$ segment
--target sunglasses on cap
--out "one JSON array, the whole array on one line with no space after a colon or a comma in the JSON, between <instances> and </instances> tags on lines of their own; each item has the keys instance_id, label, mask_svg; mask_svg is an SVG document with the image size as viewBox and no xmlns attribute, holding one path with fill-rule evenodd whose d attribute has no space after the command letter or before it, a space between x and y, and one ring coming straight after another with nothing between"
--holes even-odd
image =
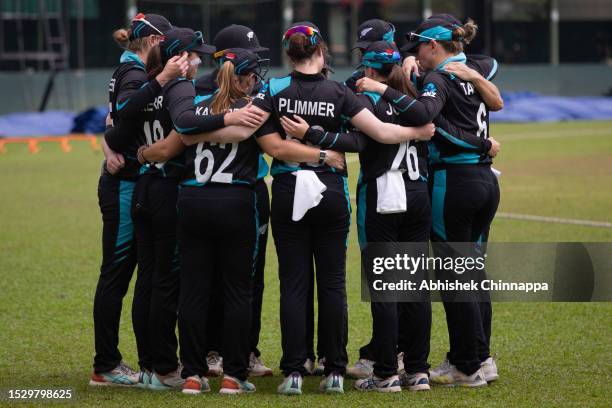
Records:
<instances>
[{"instance_id":1,"label":"sunglasses on cap","mask_svg":"<svg viewBox=\"0 0 612 408\"><path fill-rule=\"evenodd\" d=\"M132 22L139 22L143 23L148 26L154 30L162 36L164 35L162 31L160 30L147 20L144 13L138 13L132 20ZM135 30L139 32L139 29Z\"/></svg>"},{"instance_id":2,"label":"sunglasses on cap","mask_svg":"<svg viewBox=\"0 0 612 408\"><path fill-rule=\"evenodd\" d=\"M409 41L417 41L419 37L420 38L424 38L430 40L437 40L434 38L430 37L415 33L416 32L410 32L409 35Z\"/></svg>"},{"instance_id":3,"label":"sunglasses on cap","mask_svg":"<svg viewBox=\"0 0 612 408\"><path fill-rule=\"evenodd\" d=\"M287 42L291 36L297 33L301 33L306 36L311 38L311 42L313 45L316 44L316 37L322 38L320 32L316 29L310 26L303 25L299 25L290 28L285 32L282 39L283 43Z\"/></svg>"}]
</instances>

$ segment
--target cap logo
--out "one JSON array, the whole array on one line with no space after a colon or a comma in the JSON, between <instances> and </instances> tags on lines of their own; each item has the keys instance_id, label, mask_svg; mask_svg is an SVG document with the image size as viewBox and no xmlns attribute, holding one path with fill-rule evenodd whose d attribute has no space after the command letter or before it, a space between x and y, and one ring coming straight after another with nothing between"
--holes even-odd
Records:
<instances>
[{"instance_id":1,"label":"cap logo","mask_svg":"<svg viewBox=\"0 0 612 408\"><path fill-rule=\"evenodd\" d=\"M251 31L247 33L247 37L249 41L250 42L254 37L254 33L255 32Z\"/></svg>"},{"instance_id":2,"label":"cap logo","mask_svg":"<svg viewBox=\"0 0 612 408\"><path fill-rule=\"evenodd\" d=\"M360 34L360 37L363 38L367 33L373 29L373 27L370 27L363 29Z\"/></svg>"}]
</instances>

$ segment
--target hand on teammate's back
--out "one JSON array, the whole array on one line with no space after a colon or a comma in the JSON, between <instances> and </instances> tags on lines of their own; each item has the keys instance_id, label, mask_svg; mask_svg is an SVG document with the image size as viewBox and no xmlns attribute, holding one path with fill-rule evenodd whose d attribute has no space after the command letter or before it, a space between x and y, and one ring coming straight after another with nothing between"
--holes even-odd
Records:
<instances>
[{"instance_id":1,"label":"hand on teammate's back","mask_svg":"<svg viewBox=\"0 0 612 408\"><path fill-rule=\"evenodd\" d=\"M112 175L117 174L125 165L125 163L123 155L113 152L108 154L106 160L106 168L108 172Z\"/></svg>"},{"instance_id":2,"label":"hand on teammate's back","mask_svg":"<svg viewBox=\"0 0 612 408\"><path fill-rule=\"evenodd\" d=\"M283 116L279 119L283 128L287 134L299 139L303 139L309 127L308 123L304 119L297 115L293 115L294 120L287 116Z\"/></svg>"},{"instance_id":3,"label":"hand on teammate's back","mask_svg":"<svg viewBox=\"0 0 612 408\"><path fill-rule=\"evenodd\" d=\"M424 141L429 141L433 136L435 132L436 127L433 123L429 123L427 124L419 127L415 127L415 133L416 135L415 140Z\"/></svg>"},{"instance_id":4,"label":"hand on teammate's back","mask_svg":"<svg viewBox=\"0 0 612 408\"><path fill-rule=\"evenodd\" d=\"M265 117L265 113L252 105L250 101L248 105L240 109L230 112L226 113L224 117L224 121L226 126L230 126L234 125L236 126L259 127L263 122Z\"/></svg>"},{"instance_id":5,"label":"hand on teammate's back","mask_svg":"<svg viewBox=\"0 0 612 408\"><path fill-rule=\"evenodd\" d=\"M325 152L327 152L325 160L325 164L338 170L343 170L345 166L345 157L343 153L340 153L332 150L328 150Z\"/></svg>"},{"instance_id":6,"label":"hand on teammate's back","mask_svg":"<svg viewBox=\"0 0 612 408\"><path fill-rule=\"evenodd\" d=\"M491 157L496 157L499 152L501 148L501 144L492 137L489 137L488 139L491 143L491 147L488 152L488 155Z\"/></svg>"},{"instance_id":7,"label":"hand on teammate's back","mask_svg":"<svg viewBox=\"0 0 612 408\"><path fill-rule=\"evenodd\" d=\"M481 75L473 69L468 67L466 64L457 62L449 62L444 66L444 70L456 76L462 80L470 82L478 78Z\"/></svg>"},{"instance_id":8,"label":"hand on teammate's back","mask_svg":"<svg viewBox=\"0 0 612 408\"><path fill-rule=\"evenodd\" d=\"M357 87L358 92L372 92L377 93L383 95L387 88L387 85L370 78L365 77L358 80L356 84L356 89Z\"/></svg>"},{"instance_id":9,"label":"hand on teammate's back","mask_svg":"<svg viewBox=\"0 0 612 408\"><path fill-rule=\"evenodd\" d=\"M182 55L173 57L168 60L162 72L157 75L156 79L162 87L171 80L180 76L185 76L189 67L189 63L187 58L188 54L184 52Z\"/></svg>"}]
</instances>

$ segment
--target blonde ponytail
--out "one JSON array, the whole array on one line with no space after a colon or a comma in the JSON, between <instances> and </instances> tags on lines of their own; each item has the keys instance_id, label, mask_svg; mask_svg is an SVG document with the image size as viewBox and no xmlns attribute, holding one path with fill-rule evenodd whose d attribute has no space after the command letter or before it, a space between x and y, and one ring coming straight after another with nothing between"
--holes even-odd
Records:
<instances>
[{"instance_id":1,"label":"blonde ponytail","mask_svg":"<svg viewBox=\"0 0 612 408\"><path fill-rule=\"evenodd\" d=\"M215 95L210 107L212 115L226 112L238 99L248 97L246 95L239 85L237 78L234 72L234 67L233 63L229 61L225 61L220 68L217 77L218 91Z\"/></svg>"}]
</instances>

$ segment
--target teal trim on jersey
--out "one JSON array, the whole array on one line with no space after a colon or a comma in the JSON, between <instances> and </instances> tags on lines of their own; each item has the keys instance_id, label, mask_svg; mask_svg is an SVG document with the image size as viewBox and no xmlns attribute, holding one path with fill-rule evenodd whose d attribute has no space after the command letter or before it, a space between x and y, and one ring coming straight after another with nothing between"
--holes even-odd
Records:
<instances>
[{"instance_id":1,"label":"teal trim on jersey","mask_svg":"<svg viewBox=\"0 0 612 408\"><path fill-rule=\"evenodd\" d=\"M145 65L138 55L136 53L129 51L124 51L121 56L120 59L120 63L124 63L131 62L133 63L140 68L145 69Z\"/></svg>"},{"instance_id":2,"label":"teal trim on jersey","mask_svg":"<svg viewBox=\"0 0 612 408\"><path fill-rule=\"evenodd\" d=\"M131 98L127 98L123 103L116 102L116 111L118 111L122 109L126 106L130 99Z\"/></svg>"},{"instance_id":3,"label":"teal trim on jersey","mask_svg":"<svg viewBox=\"0 0 612 408\"><path fill-rule=\"evenodd\" d=\"M493 60L493 66L490 72L487 76L486 78L487 80L491 80L495 75L497 73L498 67L498 63L494 58Z\"/></svg>"},{"instance_id":4,"label":"teal trim on jersey","mask_svg":"<svg viewBox=\"0 0 612 408\"><path fill-rule=\"evenodd\" d=\"M260 180L266 177L269 171L269 166L267 162L264 157L263 153L259 153L259 162L258 167L257 180Z\"/></svg>"},{"instance_id":5,"label":"teal trim on jersey","mask_svg":"<svg viewBox=\"0 0 612 408\"><path fill-rule=\"evenodd\" d=\"M198 187L202 187L205 186L206 183L202 183L198 182L194 177L194 179L191 179L181 182L182 187L183 186Z\"/></svg>"},{"instance_id":6,"label":"teal trim on jersey","mask_svg":"<svg viewBox=\"0 0 612 408\"><path fill-rule=\"evenodd\" d=\"M274 176L279 174L288 173L300 170L300 166L290 166L284 163L278 162L280 161L275 160L272 165L270 175Z\"/></svg>"},{"instance_id":7,"label":"teal trim on jersey","mask_svg":"<svg viewBox=\"0 0 612 408\"><path fill-rule=\"evenodd\" d=\"M260 226L259 221L259 216L257 204L257 195L255 191L253 192L254 198L254 202L255 224L255 233L256 235L253 255L252 272L251 277L255 276L257 264L257 260L259 253L259 237L260 235L259 230Z\"/></svg>"},{"instance_id":8,"label":"teal trim on jersey","mask_svg":"<svg viewBox=\"0 0 612 408\"><path fill-rule=\"evenodd\" d=\"M452 41L452 31L442 26L436 26L425 30L419 33L418 42L427 42L431 41L430 38L432 38L439 41ZM423 38L428 36L429 38Z\"/></svg>"},{"instance_id":9,"label":"teal trim on jersey","mask_svg":"<svg viewBox=\"0 0 612 408\"><path fill-rule=\"evenodd\" d=\"M345 241L345 247L348 248L349 240L349 235L350 229L351 219L350 215L352 214L352 210L350 196L348 184L348 177L344 176L343 177L343 184L345 197L347 201L347 205L349 214L349 229L348 229Z\"/></svg>"},{"instance_id":10,"label":"teal trim on jersey","mask_svg":"<svg viewBox=\"0 0 612 408\"><path fill-rule=\"evenodd\" d=\"M130 247L134 236L134 229L131 214L131 206L133 193L135 185L135 182L129 181L120 181L119 188L119 222L115 247L115 249L130 242ZM118 260L114 262L121 262Z\"/></svg>"},{"instance_id":11,"label":"teal trim on jersey","mask_svg":"<svg viewBox=\"0 0 612 408\"><path fill-rule=\"evenodd\" d=\"M409 109L416 101L416 99L411 102L405 107L402 109L398 107L394 107L400 112L403 112Z\"/></svg>"},{"instance_id":12,"label":"teal trim on jersey","mask_svg":"<svg viewBox=\"0 0 612 408\"><path fill-rule=\"evenodd\" d=\"M450 62L455 62L466 63L466 55L462 52L460 53L455 55L448 58L438 65L435 69L436 71L440 71L444 69L445 65Z\"/></svg>"},{"instance_id":13,"label":"teal trim on jersey","mask_svg":"<svg viewBox=\"0 0 612 408\"><path fill-rule=\"evenodd\" d=\"M328 132L324 132L323 136L320 139L316 144L317 145L321 145L321 144L326 138L328 134Z\"/></svg>"},{"instance_id":14,"label":"teal trim on jersey","mask_svg":"<svg viewBox=\"0 0 612 408\"><path fill-rule=\"evenodd\" d=\"M337 141L339 137L339 133L337 133L336 132L335 137L333 141L329 146L330 147L327 147L331 149L334 146Z\"/></svg>"},{"instance_id":15,"label":"teal trim on jersey","mask_svg":"<svg viewBox=\"0 0 612 408\"><path fill-rule=\"evenodd\" d=\"M215 91L215 92L211 94L201 95L196 95L194 98L194 105L198 105L201 102L209 99L218 91Z\"/></svg>"},{"instance_id":16,"label":"teal trim on jersey","mask_svg":"<svg viewBox=\"0 0 612 408\"><path fill-rule=\"evenodd\" d=\"M371 99L374 105L376 105L379 101L381 97L380 94L373 92L365 91L367 92L362 92Z\"/></svg>"},{"instance_id":17,"label":"teal trim on jersey","mask_svg":"<svg viewBox=\"0 0 612 408\"><path fill-rule=\"evenodd\" d=\"M447 157L442 157L441 160L443 163L454 164L478 164L480 159L480 155L476 153L465 152L461 153L451 156Z\"/></svg>"},{"instance_id":18,"label":"teal trim on jersey","mask_svg":"<svg viewBox=\"0 0 612 408\"><path fill-rule=\"evenodd\" d=\"M198 127L188 128L181 128L175 125L174 126L175 130L179 133L184 133L195 130Z\"/></svg>"},{"instance_id":19,"label":"teal trim on jersey","mask_svg":"<svg viewBox=\"0 0 612 408\"><path fill-rule=\"evenodd\" d=\"M440 153L435 144L433 141L429 141L427 145L428 149L428 155L430 164L440 163Z\"/></svg>"},{"instance_id":20,"label":"teal trim on jersey","mask_svg":"<svg viewBox=\"0 0 612 408\"><path fill-rule=\"evenodd\" d=\"M279 78L271 78L269 82L269 87L271 96L275 96L276 95L285 89L290 86L291 80L291 76L285 76L287 77Z\"/></svg>"},{"instance_id":21,"label":"teal trim on jersey","mask_svg":"<svg viewBox=\"0 0 612 408\"><path fill-rule=\"evenodd\" d=\"M142 164L140 168L138 174L140 176L145 174L149 168L149 164Z\"/></svg>"},{"instance_id":22,"label":"teal trim on jersey","mask_svg":"<svg viewBox=\"0 0 612 408\"><path fill-rule=\"evenodd\" d=\"M480 148L479 147L471 145L466 142L461 140L450 134L442 128L440 127L436 127L436 131L446 139L453 143L453 144L469 149L474 149L478 150Z\"/></svg>"},{"instance_id":23,"label":"teal trim on jersey","mask_svg":"<svg viewBox=\"0 0 612 408\"><path fill-rule=\"evenodd\" d=\"M438 170L434 172L434 183L432 193L432 210L433 232L435 235L443 240L447 240L444 218L444 211L446 188L446 170Z\"/></svg>"},{"instance_id":24,"label":"teal trim on jersey","mask_svg":"<svg viewBox=\"0 0 612 408\"><path fill-rule=\"evenodd\" d=\"M253 184L245 180L235 179L236 180L232 180L231 184L239 184L249 185Z\"/></svg>"},{"instance_id":25,"label":"teal trim on jersey","mask_svg":"<svg viewBox=\"0 0 612 408\"><path fill-rule=\"evenodd\" d=\"M403 95L398 98L393 100L392 102L394 103L398 103L406 97L406 95Z\"/></svg>"},{"instance_id":26,"label":"teal trim on jersey","mask_svg":"<svg viewBox=\"0 0 612 408\"><path fill-rule=\"evenodd\" d=\"M362 178L362 173L360 169L360 171L357 186L358 191L357 214L358 238L359 245L361 250L363 250L367 244L366 229L365 225L366 217L366 203L367 183L363 183Z\"/></svg>"}]
</instances>

